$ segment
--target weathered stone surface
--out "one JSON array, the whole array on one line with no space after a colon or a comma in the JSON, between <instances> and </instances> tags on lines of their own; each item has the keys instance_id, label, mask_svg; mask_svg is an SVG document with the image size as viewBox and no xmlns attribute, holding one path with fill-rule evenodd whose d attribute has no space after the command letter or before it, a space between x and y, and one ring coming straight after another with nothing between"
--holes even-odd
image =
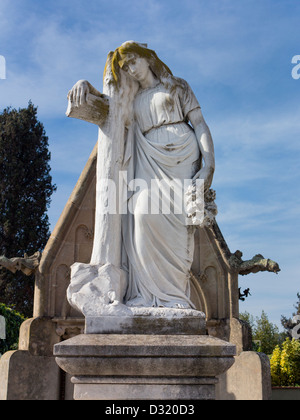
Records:
<instances>
[{"instance_id":1,"label":"weathered stone surface","mask_svg":"<svg viewBox=\"0 0 300 420\"><path fill-rule=\"evenodd\" d=\"M54 346L54 353L58 365L66 372L74 377L72 381L75 385L75 398L80 400L125 399L215 399L215 393L216 377L230 368L234 362L235 347L231 344L209 336L173 335L122 335L109 334L105 335L81 335Z\"/></svg>"},{"instance_id":2,"label":"weathered stone surface","mask_svg":"<svg viewBox=\"0 0 300 420\"><path fill-rule=\"evenodd\" d=\"M260 254L255 255L251 260L243 261L242 258L243 254L239 251L236 251L230 258L230 262L231 266L237 270L239 274L244 276L253 273L263 272L265 271L272 272L278 274L281 270L278 263L269 259L264 258L264 256Z\"/></svg>"},{"instance_id":3,"label":"weathered stone surface","mask_svg":"<svg viewBox=\"0 0 300 420\"><path fill-rule=\"evenodd\" d=\"M60 341L60 337L56 334L55 327L55 323L48 317L27 319L22 325L20 331L19 350L6 353L0 358L0 400L58 400L60 392L60 371L53 357L53 345Z\"/></svg>"},{"instance_id":4,"label":"weathered stone surface","mask_svg":"<svg viewBox=\"0 0 300 420\"><path fill-rule=\"evenodd\" d=\"M189 335L206 334L205 314L199 311L167 308L128 308L129 312L127 316L87 317L85 330L86 334L148 334Z\"/></svg>"},{"instance_id":5,"label":"weathered stone surface","mask_svg":"<svg viewBox=\"0 0 300 420\"><path fill-rule=\"evenodd\" d=\"M72 381L75 385L75 392L74 396L75 400L150 400L206 400L215 400L215 385L218 381L213 378L190 378L186 379L182 378L180 381L176 378L140 378L126 378L118 379L110 378L80 377L74 377Z\"/></svg>"},{"instance_id":6,"label":"weathered stone surface","mask_svg":"<svg viewBox=\"0 0 300 420\"><path fill-rule=\"evenodd\" d=\"M121 376L120 374L127 376L145 376L160 377L177 375L175 377L193 377L195 376L214 377L224 372L231 367L234 362L234 358L224 357L207 357L203 356L197 357L148 357L150 356L142 357L113 357L99 358L86 356L74 358L68 357L57 357L56 361L62 369L73 376L95 375L108 376Z\"/></svg>"},{"instance_id":7,"label":"weathered stone surface","mask_svg":"<svg viewBox=\"0 0 300 420\"><path fill-rule=\"evenodd\" d=\"M33 274L38 267L40 262L41 254L40 252L36 252L34 255L30 256L29 257L26 253L23 258L18 258L20 257L8 259L4 256L0 256L0 268L5 268L13 273L15 273L18 271L22 271L25 275L29 276Z\"/></svg>"},{"instance_id":8,"label":"weathered stone surface","mask_svg":"<svg viewBox=\"0 0 300 420\"><path fill-rule=\"evenodd\" d=\"M42 317L40 318L32 318L27 320L22 324L20 329L19 344L19 350L27 351L33 356L45 356L49 357L53 356L53 346L60 341L60 337L57 334L55 330L55 325L50 317Z\"/></svg>"},{"instance_id":9,"label":"weathered stone surface","mask_svg":"<svg viewBox=\"0 0 300 420\"><path fill-rule=\"evenodd\" d=\"M235 363L227 372L220 376L220 380L217 386L217 398L220 400L270 400L272 394L270 368L270 362L268 357L264 354L250 351L251 352L244 352L235 358Z\"/></svg>"},{"instance_id":10,"label":"weathered stone surface","mask_svg":"<svg viewBox=\"0 0 300 420\"><path fill-rule=\"evenodd\" d=\"M80 81L88 85L89 92L86 96L86 103L84 107L80 106L80 104L75 101L69 100L68 106L66 113L68 117L80 119L98 125L104 124L108 116L109 110L109 98L96 90L91 84L86 81ZM68 95L68 97L70 100L71 91Z\"/></svg>"},{"instance_id":11,"label":"weathered stone surface","mask_svg":"<svg viewBox=\"0 0 300 420\"><path fill-rule=\"evenodd\" d=\"M37 356L33 356L27 351L12 351L4 354L0 360L0 376L1 380L0 393L0 400L33 400L37 401L42 400L59 400L59 390L60 376L59 369L53 357Z\"/></svg>"},{"instance_id":12,"label":"weathered stone surface","mask_svg":"<svg viewBox=\"0 0 300 420\"><path fill-rule=\"evenodd\" d=\"M116 335L112 334L102 335L91 335L83 334L57 344L54 347L54 356L69 356L78 357L82 356L99 357L119 357L126 354L127 357L134 356L152 356L156 357L163 356L184 357L193 356L198 357L202 356L213 357L233 357L236 353L236 349L234 345L214 337L206 336L183 336L179 337L175 335Z\"/></svg>"},{"instance_id":13,"label":"weathered stone surface","mask_svg":"<svg viewBox=\"0 0 300 420\"><path fill-rule=\"evenodd\" d=\"M67 292L67 296L69 303L86 317L109 316L115 316L123 317L131 314L131 310L123 304L123 297L127 288L125 272L111 264L101 264L95 265L79 263L74 263L71 268L71 276L72 280Z\"/></svg>"}]
</instances>

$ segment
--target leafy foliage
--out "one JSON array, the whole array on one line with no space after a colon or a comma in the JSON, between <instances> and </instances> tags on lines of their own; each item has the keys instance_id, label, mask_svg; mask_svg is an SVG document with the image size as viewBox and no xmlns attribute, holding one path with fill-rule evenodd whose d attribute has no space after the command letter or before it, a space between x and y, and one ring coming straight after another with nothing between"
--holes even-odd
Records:
<instances>
[{"instance_id":1,"label":"leafy foliage","mask_svg":"<svg viewBox=\"0 0 300 420\"><path fill-rule=\"evenodd\" d=\"M263 310L261 317L257 317L255 318L247 312L240 314L240 318L245 321L251 326L253 338L253 350L270 355L272 385L281 387L286 386L300 386L300 341L295 339L291 340L287 335L287 332L280 333L278 327L270 322L266 313Z\"/></svg>"},{"instance_id":2,"label":"leafy foliage","mask_svg":"<svg viewBox=\"0 0 300 420\"><path fill-rule=\"evenodd\" d=\"M271 365L271 370L272 382L273 386L300 386L300 342L294 339L290 340L288 337L285 342L280 346L279 345L275 348L270 361Z\"/></svg>"},{"instance_id":3,"label":"leafy foliage","mask_svg":"<svg viewBox=\"0 0 300 420\"><path fill-rule=\"evenodd\" d=\"M286 336L285 334L279 332L279 328L274 324L270 322L266 313L262 311L261 317L257 317L255 318L247 312L240 314L240 318L245 321L250 325L252 331L253 345L253 350L255 351L264 353L268 355L271 355L275 347L280 344L285 340Z\"/></svg>"},{"instance_id":4,"label":"leafy foliage","mask_svg":"<svg viewBox=\"0 0 300 420\"><path fill-rule=\"evenodd\" d=\"M42 251L45 246L49 236L49 223L47 213L51 196L56 187L52 185L52 179L50 175L50 154L48 150L48 140L43 126L37 119L37 108L30 102L27 108L17 110L8 108L0 114L0 254L4 255L9 258L16 257L23 257L26 252L29 256L37 251ZM0 272L0 301L14 308L27 316L31 316L34 290L34 276L27 277L20 272L13 274L3 269Z\"/></svg>"},{"instance_id":5,"label":"leafy foliage","mask_svg":"<svg viewBox=\"0 0 300 420\"><path fill-rule=\"evenodd\" d=\"M277 345L274 350L270 360L271 368L272 385L275 386L280 386L281 384L281 346Z\"/></svg>"},{"instance_id":6,"label":"leafy foliage","mask_svg":"<svg viewBox=\"0 0 300 420\"><path fill-rule=\"evenodd\" d=\"M4 317L6 324L6 336L5 340L0 340L0 355L10 350L15 350L18 348L19 330L21 325L26 319L19 313L1 303L0 304L0 315Z\"/></svg>"}]
</instances>

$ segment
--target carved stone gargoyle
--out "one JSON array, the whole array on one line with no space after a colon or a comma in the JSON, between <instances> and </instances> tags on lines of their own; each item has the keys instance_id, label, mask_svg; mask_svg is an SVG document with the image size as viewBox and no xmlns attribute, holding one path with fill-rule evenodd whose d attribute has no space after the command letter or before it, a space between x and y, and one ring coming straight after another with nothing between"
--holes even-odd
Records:
<instances>
[{"instance_id":1,"label":"carved stone gargoyle","mask_svg":"<svg viewBox=\"0 0 300 420\"><path fill-rule=\"evenodd\" d=\"M272 272L278 274L281 270L279 266L276 262L269 259L265 259L263 255L259 254L255 256L250 260L243 261L242 258L243 255L241 251L236 251L230 258L230 262L231 266L237 270L239 274L243 276L252 273L264 272L265 271Z\"/></svg>"},{"instance_id":2,"label":"carved stone gargoyle","mask_svg":"<svg viewBox=\"0 0 300 420\"><path fill-rule=\"evenodd\" d=\"M0 256L0 268L5 268L13 273L16 273L17 271L21 271L27 276L29 276L33 274L40 264L41 254L40 252L36 252L35 254L29 257L26 253L23 258L18 257L9 259L4 256Z\"/></svg>"}]
</instances>

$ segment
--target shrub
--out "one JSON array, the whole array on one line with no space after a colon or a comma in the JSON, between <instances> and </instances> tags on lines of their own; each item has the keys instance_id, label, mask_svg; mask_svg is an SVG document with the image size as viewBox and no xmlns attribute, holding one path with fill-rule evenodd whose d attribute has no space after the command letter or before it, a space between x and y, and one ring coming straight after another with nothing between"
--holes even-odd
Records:
<instances>
[{"instance_id":1,"label":"shrub","mask_svg":"<svg viewBox=\"0 0 300 420\"><path fill-rule=\"evenodd\" d=\"M270 361L271 365L271 370L272 382L273 386L300 386L300 342L294 339L291 341L288 337L285 342L281 346L276 346Z\"/></svg>"},{"instance_id":2,"label":"shrub","mask_svg":"<svg viewBox=\"0 0 300 420\"><path fill-rule=\"evenodd\" d=\"M280 386L281 384L281 349L279 345L277 345L274 350L270 360L271 368L272 385L275 386Z\"/></svg>"},{"instance_id":3,"label":"shrub","mask_svg":"<svg viewBox=\"0 0 300 420\"><path fill-rule=\"evenodd\" d=\"M12 309L1 303L0 304L0 316L5 317L6 327L6 336L5 340L0 339L0 356L6 352L10 350L15 350L18 348L19 330L21 325L25 320L24 316Z\"/></svg>"}]
</instances>

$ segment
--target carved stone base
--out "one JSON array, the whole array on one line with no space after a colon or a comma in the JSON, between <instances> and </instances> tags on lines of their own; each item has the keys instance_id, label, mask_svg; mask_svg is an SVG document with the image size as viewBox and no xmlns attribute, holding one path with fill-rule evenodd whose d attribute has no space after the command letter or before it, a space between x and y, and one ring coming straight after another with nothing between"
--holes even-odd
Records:
<instances>
[{"instance_id":1,"label":"carved stone base","mask_svg":"<svg viewBox=\"0 0 300 420\"><path fill-rule=\"evenodd\" d=\"M85 334L157 334L166 335L164 334L196 335L206 334L206 329L205 314L196 310L165 308L137 308L128 308L129 314L126 316L112 316L90 317L86 317L85 330Z\"/></svg>"},{"instance_id":2,"label":"carved stone base","mask_svg":"<svg viewBox=\"0 0 300 420\"><path fill-rule=\"evenodd\" d=\"M214 400L215 396L216 377L225 372L233 365L236 352L235 346L216 338L202 335L125 335L104 334L102 335L80 335L54 346L54 353L57 363L62 369L73 377L72 381L75 385L74 398L80 400L175 400L179 399Z\"/></svg>"},{"instance_id":3,"label":"carved stone base","mask_svg":"<svg viewBox=\"0 0 300 420\"><path fill-rule=\"evenodd\" d=\"M218 382L216 378L149 378L140 378L130 377L117 379L113 378L87 377L73 377L71 382L75 385L74 390L74 399L77 400L167 400L215 400L215 387Z\"/></svg>"}]
</instances>

